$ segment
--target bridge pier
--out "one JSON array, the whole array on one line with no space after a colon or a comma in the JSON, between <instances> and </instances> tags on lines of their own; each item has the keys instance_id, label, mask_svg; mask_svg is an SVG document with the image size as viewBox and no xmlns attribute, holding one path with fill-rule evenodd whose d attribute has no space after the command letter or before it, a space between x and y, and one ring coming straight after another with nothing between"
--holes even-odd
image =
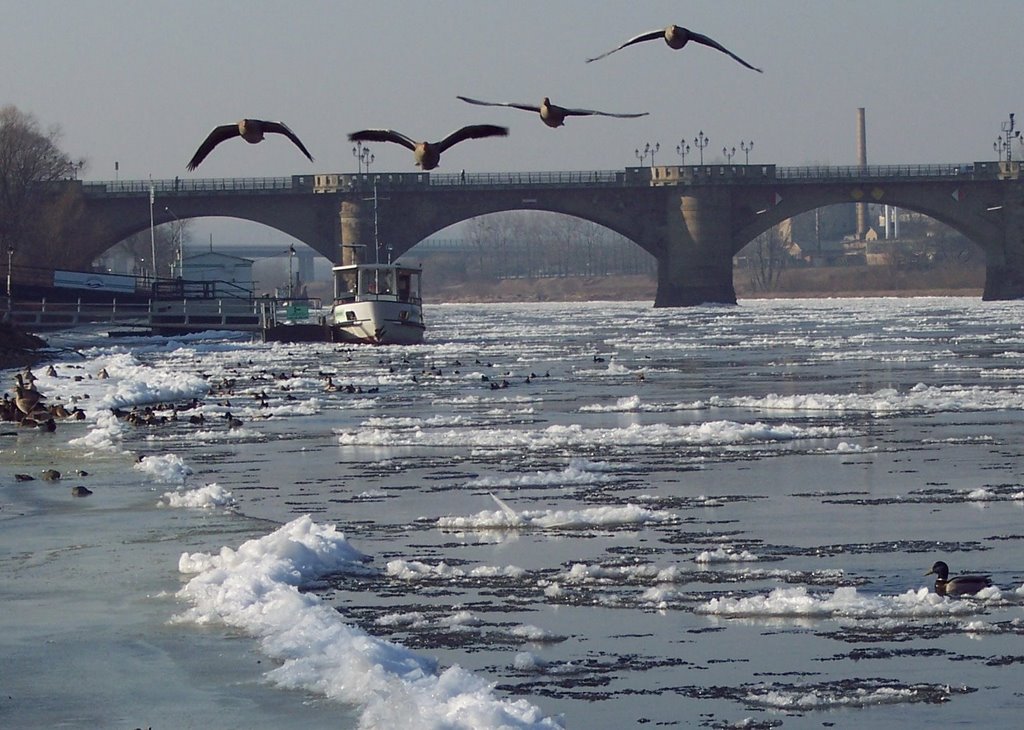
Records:
<instances>
[{"instance_id":1,"label":"bridge pier","mask_svg":"<svg viewBox=\"0 0 1024 730\"><path fill-rule=\"evenodd\" d=\"M364 210L364 205L362 201L347 199L342 199L340 207L340 222L341 242L340 261L341 265L350 265L372 261L374 242L373 214L372 209Z\"/></svg>"},{"instance_id":2,"label":"bridge pier","mask_svg":"<svg viewBox=\"0 0 1024 730\"><path fill-rule=\"evenodd\" d=\"M666 239L662 254L658 258L658 284L654 307L679 307L713 303L737 304L733 281L731 216L732 200L730 190L704 186L692 189L682 196L669 195L666 216Z\"/></svg>"},{"instance_id":3,"label":"bridge pier","mask_svg":"<svg viewBox=\"0 0 1024 730\"><path fill-rule=\"evenodd\" d=\"M1023 201L1016 195L1004 196L1003 206L999 213L1006 216L997 236L1003 240L997 240L994 246L986 246L986 278L982 298L986 301L1008 300L1024 298L1024 214L1021 210Z\"/></svg>"}]
</instances>

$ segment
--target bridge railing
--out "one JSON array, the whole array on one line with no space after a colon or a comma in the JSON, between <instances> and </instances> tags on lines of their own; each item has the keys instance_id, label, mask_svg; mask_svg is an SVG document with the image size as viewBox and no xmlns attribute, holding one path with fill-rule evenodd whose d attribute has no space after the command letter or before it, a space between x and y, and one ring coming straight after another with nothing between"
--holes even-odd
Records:
<instances>
[{"instance_id":1,"label":"bridge railing","mask_svg":"<svg viewBox=\"0 0 1024 730\"><path fill-rule=\"evenodd\" d=\"M289 191L296 188L295 177L239 178L219 178L152 180L87 181L82 184L83 194L107 197L148 195L152 189L154 195L189 195L199 193L248 193Z\"/></svg>"},{"instance_id":2,"label":"bridge railing","mask_svg":"<svg viewBox=\"0 0 1024 730\"><path fill-rule=\"evenodd\" d=\"M969 177L974 174L974 165L970 163L961 164L918 164L896 165L842 166L809 166L775 167L775 175L777 179L810 180L869 178L895 178L904 177L927 178Z\"/></svg>"},{"instance_id":3,"label":"bridge railing","mask_svg":"<svg viewBox=\"0 0 1024 730\"><path fill-rule=\"evenodd\" d=\"M625 175L624 170L600 170L596 171L562 171L471 173L430 173L429 185L438 187L453 186L492 187L539 186L596 185L619 186L624 185Z\"/></svg>"},{"instance_id":4,"label":"bridge railing","mask_svg":"<svg viewBox=\"0 0 1024 730\"><path fill-rule=\"evenodd\" d=\"M149 195L151 188L155 195L163 196L204 194L305 193L348 191L372 191L375 185L386 190L417 188L449 189L463 186L476 188L557 187L643 187L652 185L723 184L743 184L753 182L790 182L911 178L915 179L986 178L1006 177L996 163L933 164L824 166L725 165L721 164L627 168L617 170L506 172L404 173L294 175L289 177L98 181L82 182L85 196L108 197ZM330 178L331 184L316 182Z\"/></svg>"}]
</instances>

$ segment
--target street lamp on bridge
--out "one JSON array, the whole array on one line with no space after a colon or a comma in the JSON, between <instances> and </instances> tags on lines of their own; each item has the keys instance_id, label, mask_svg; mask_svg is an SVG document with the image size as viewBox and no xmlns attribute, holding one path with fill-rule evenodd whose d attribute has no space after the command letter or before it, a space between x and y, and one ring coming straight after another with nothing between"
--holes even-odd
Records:
<instances>
[{"instance_id":1,"label":"street lamp on bridge","mask_svg":"<svg viewBox=\"0 0 1024 730\"><path fill-rule=\"evenodd\" d=\"M731 162L736 153L736 148L732 146L731 150L723 146L723 155L726 159L727 164L731 164Z\"/></svg>"},{"instance_id":2,"label":"street lamp on bridge","mask_svg":"<svg viewBox=\"0 0 1024 730\"><path fill-rule=\"evenodd\" d=\"M651 160L651 166L654 167L654 155L660 148L660 143L656 143L652 146L648 141L642 150L638 149L635 150L635 156L639 159L642 167L644 159L650 156Z\"/></svg>"},{"instance_id":3,"label":"street lamp on bridge","mask_svg":"<svg viewBox=\"0 0 1024 730\"><path fill-rule=\"evenodd\" d=\"M685 165L685 156L690 152L691 148L684 140L680 140L680 143L676 147L677 154L679 154L681 158L681 165Z\"/></svg>"},{"instance_id":4,"label":"street lamp on bridge","mask_svg":"<svg viewBox=\"0 0 1024 730\"><path fill-rule=\"evenodd\" d=\"M1002 135L998 136L996 142L993 143L993 147L997 154L997 158L1001 158L1004 150L1007 162L1012 162L1012 143L1014 139L1024 142L1021 138L1021 131L1015 129L1014 113L1010 113L1008 122L1004 121L1001 125Z\"/></svg>"},{"instance_id":5,"label":"street lamp on bridge","mask_svg":"<svg viewBox=\"0 0 1024 730\"><path fill-rule=\"evenodd\" d=\"M745 164L749 165L749 155L754 146L754 142L752 140L746 142L741 139L740 146L740 150L744 152L745 156Z\"/></svg>"},{"instance_id":6,"label":"street lamp on bridge","mask_svg":"<svg viewBox=\"0 0 1024 730\"><path fill-rule=\"evenodd\" d=\"M371 152L369 147L364 146L360 140L352 149L352 153L357 159L357 169L361 175L364 171L368 174L370 166L375 159L375 155Z\"/></svg>"},{"instance_id":7,"label":"street lamp on bridge","mask_svg":"<svg viewBox=\"0 0 1024 730\"><path fill-rule=\"evenodd\" d=\"M708 137L705 136L702 129L694 141L694 146L700 151L700 164L704 165L703 155L703 151L708 145L710 141Z\"/></svg>"}]
</instances>

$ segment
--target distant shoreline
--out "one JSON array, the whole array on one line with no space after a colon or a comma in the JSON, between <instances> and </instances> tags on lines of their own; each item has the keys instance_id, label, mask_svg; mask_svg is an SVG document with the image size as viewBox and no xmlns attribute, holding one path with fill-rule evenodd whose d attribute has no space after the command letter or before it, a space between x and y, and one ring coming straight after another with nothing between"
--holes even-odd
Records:
<instances>
[{"instance_id":1,"label":"distant shoreline","mask_svg":"<svg viewBox=\"0 0 1024 730\"><path fill-rule=\"evenodd\" d=\"M925 271L897 271L875 267L835 267L784 270L773 291L756 291L739 271L734 283L738 300L792 298L848 298L947 296L982 297L984 283L984 268L966 270L940 269ZM654 301L657 285L654 277L642 276L540 278L532 279L507 279L483 282L466 282L431 285L428 274L424 289L425 303L481 303L531 301Z\"/></svg>"}]
</instances>

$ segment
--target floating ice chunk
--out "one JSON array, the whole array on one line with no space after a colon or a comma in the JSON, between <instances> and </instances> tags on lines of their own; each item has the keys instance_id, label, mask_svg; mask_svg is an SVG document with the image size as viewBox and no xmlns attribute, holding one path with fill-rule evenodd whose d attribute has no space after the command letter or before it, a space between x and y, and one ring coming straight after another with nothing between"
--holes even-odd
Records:
<instances>
[{"instance_id":1,"label":"floating ice chunk","mask_svg":"<svg viewBox=\"0 0 1024 730\"><path fill-rule=\"evenodd\" d=\"M217 555L183 553L179 562L180 572L196 574L178 594L193 605L180 619L203 623L216 621L240 629L260 639L262 650L282 663L266 676L282 687L320 692L332 699L363 708L359 726L368 728L401 727L461 729L492 728L558 728L562 725L525 700L499 698L490 683L456 665L440 671L435 663L395 644L373 637L360 629L346 625L337 610L299 587L323 576L344 571L365 571L364 558L333 525L321 526L305 515L261 538L248 541L235 550L224 546Z\"/></svg>"},{"instance_id":2,"label":"floating ice chunk","mask_svg":"<svg viewBox=\"0 0 1024 730\"><path fill-rule=\"evenodd\" d=\"M110 410L101 410L96 415L94 420L86 434L69 440L69 445L104 451L120 451L119 444L123 437L124 425Z\"/></svg>"},{"instance_id":3,"label":"floating ice chunk","mask_svg":"<svg viewBox=\"0 0 1024 730\"><path fill-rule=\"evenodd\" d=\"M524 624L512 628L510 633L514 636L533 643L541 643L558 642L563 641L565 637L555 634L534 625Z\"/></svg>"},{"instance_id":4,"label":"floating ice chunk","mask_svg":"<svg viewBox=\"0 0 1024 730\"><path fill-rule=\"evenodd\" d=\"M871 705L892 704L913 701L919 692L912 688L899 688L879 687L872 689L858 688L846 695L835 692L826 692L812 689L805 692L772 690L748 694L745 699L749 703L772 708L802 710L844 706L853 707L862 707Z\"/></svg>"},{"instance_id":5,"label":"floating ice chunk","mask_svg":"<svg viewBox=\"0 0 1024 730\"><path fill-rule=\"evenodd\" d=\"M974 501L990 501L999 499L998 495L991 491L983 488L978 488L967 493L966 499Z\"/></svg>"},{"instance_id":6,"label":"floating ice chunk","mask_svg":"<svg viewBox=\"0 0 1024 730\"><path fill-rule=\"evenodd\" d=\"M719 548L714 551L703 551L694 558L695 562L707 564L712 563L747 562L751 562L759 560L758 556L744 550L738 553L724 548Z\"/></svg>"},{"instance_id":7,"label":"floating ice chunk","mask_svg":"<svg viewBox=\"0 0 1024 730\"><path fill-rule=\"evenodd\" d=\"M509 477L479 477L468 482L466 487L485 488L535 487L544 486L581 485L609 482L614 478L607 472L613 468L609 465L601 462L591 462L581 459L572 459L565 469L558 471L541 471Z\"/></svg>"},{"instance_id":8,"label":"floating ice chunk","mask_svg":"<svg viewBox=\"0 0 1024 730\"><path fill-rule=\"evenodd\" d=\"M187 478L193 471L178 454L165 454L161 455L148 456L135 464L133 468L149 475L158 482L183 484Z\"/></svg>"},{"instance_id":9,"label":"floating ice chunk","mask_svg":"<svg viewBox=\"0 0 1024 730\"><path fill-rule=\"evenodd\" d=\"M541 672L549 664L544 660L535 654L528 652L517 653L513 661L513 667L519 671L530 672Z\"/></svg>"},{"instance_id":10,"label":"floating ice chunk","mask_svg":"<svg viewBox=\"0 0 1024 730\"><path fill-rule=\"evenodd\" d=\"M924 588L893 596L871 596L860 594L854 587L839 587L830 595L815 596L802 587L776 589L766 596L755 596L740 598L715 598L695 608L695 613L740 617L843 617L866 618L952 616L976 614L985 610L978 602L953 599L937 595Z\"/></svg>"},{"instance_id":11,"label":"floating ice chunk","mask_svg":"<svg viewBox=\"0 0 1024 730\"><path fill-rule=\"evenodd\" d=\"M165 492L157 506L166 506L174 508L186 508L209 509L220 507L231 507L237 503L230 492L214 482L201 488L185 491Z\"/></svg>"},{"instance_id":12,"label":"floating ice chunk","mask_svg":"<svg viewBox=\"0 0 1024 730\"><path fill-rule=\"evenodd\" d=\"M591 508L579 510L546 510L517 512L497 497L491 495L502 509L495 511L484 511L468 517L443 516L436 521L439 527L447 529L504 529L527 528L554 529L583 529L599 527L617 527L650 523L668 523L677 521L678 517L673 513L646 509L632 504Z\"/></svg>"}]
</instances>

